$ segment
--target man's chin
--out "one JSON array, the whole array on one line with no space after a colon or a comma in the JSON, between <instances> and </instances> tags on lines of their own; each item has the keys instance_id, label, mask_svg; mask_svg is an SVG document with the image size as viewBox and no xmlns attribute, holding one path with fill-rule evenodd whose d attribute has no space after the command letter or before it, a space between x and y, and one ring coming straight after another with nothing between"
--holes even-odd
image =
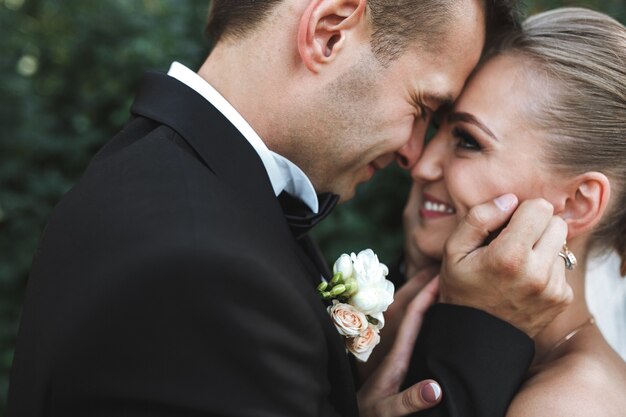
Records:
<instances>
[{"instance_id":1,"label":"man's chin","mask_svg":"<svg viewBox=\"0 0 626 417\"><path fill-rule=\"evenodd\" d=\"M338 204L342 204L354 198L356 194L356 185L352 185L354 186L343 187L332 190L329 192L339 195L339 199Z\"/></svg>"},{"instance_id":2,"label":"man's chin","mask_svg":"<svg viewBox=\"0 0 626 417\"><path fill-rule=\"evenodd\" d=\"M335 183L328 187L318 188L316 186L316 190L319 194L329 192L338 195L339 199L338 204L342 204L354 198L357 193L357 188L368 182L368 180L363 180L350 183Z\"/></svg>"},{"instance_id":3,"label":"man's chin","mask_svg":"<svg viewBox=\"0 0 626 417\"><path fill-rule=\"evenodd\" d=\"M345 203L349 201L353 198L354 198L355 193L354 192L351 194L346 196L346 195L339 194L340 198L337 204L340 205Z\"/></svg>"},{"instance_id":4,"label":"man's chin","mask_svg":"<svg viewBox=\"0 0 626 417\"><path fill-rule=\"evenodd\" d=\"M355 183L348 186L338 191L333 191L340 196L339 204L346 202L354 198L357 193L358 188L362 187L371 181L372 177L370 177L360 180Z\"/></svg>"}]
</instances>

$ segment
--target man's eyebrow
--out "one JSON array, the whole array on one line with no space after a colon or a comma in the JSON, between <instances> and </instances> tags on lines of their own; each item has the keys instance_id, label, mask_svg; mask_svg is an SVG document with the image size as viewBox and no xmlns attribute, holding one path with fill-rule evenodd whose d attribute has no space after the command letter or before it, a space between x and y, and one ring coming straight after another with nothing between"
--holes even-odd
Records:
<instances>
[{"instance_id":1,"label":"man's eyebrow","mask_svg":"<svg viewBox=\"0 0 626 417\"><path fill-rule=\"evenodd\" d=\"M474 116L468 113L462 112L452 112L447 117L449 122L451 123L459 121L466 122L474 125L485 132L488 135L495 140L498 140L494 133L486 126L482 123Z\"/></svg>"}]
</instances>

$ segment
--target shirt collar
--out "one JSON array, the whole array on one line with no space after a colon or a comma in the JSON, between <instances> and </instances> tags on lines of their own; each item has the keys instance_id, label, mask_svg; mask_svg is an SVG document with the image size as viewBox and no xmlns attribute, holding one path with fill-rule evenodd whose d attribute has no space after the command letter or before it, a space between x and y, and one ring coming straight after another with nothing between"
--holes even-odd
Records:
<instances>
[{"instance_id":1,"label":"shirt collar","mask_svg":"<svg viewBox=\"0 0 626 417\"><path fill-rule=\"evenodd\" d=\"M185 66L177 62L173 62L167 74L187 85L201 95L228 119L257 152L267 172L276 197L283 191L302 200L315 214L319 212L319 203L314 187L304 172L296 165L284 157L270 150L249 124L225 98L203 78Z\"/></svg>"}]
</instances>

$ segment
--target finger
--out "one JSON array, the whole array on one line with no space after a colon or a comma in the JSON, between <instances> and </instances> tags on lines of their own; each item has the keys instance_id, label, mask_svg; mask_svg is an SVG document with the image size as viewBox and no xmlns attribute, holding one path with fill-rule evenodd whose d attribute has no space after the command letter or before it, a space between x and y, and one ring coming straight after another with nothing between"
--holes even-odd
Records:
<instances>
[{"instance_id":1,"label":"finger","mask_svg":"<svg viewBox=\"0 0 626 417\"><path fill-rule=\"evenodd\" d=\"M565 278L565 265L563 259L557 255L552 261L551 266L550 276L544 288L540 290L541 295L540 299L535 299L535 303L540 303L543 307L543 311L539 311L528 320L528 325L524 330L530 337L534 337L540 332L559 314L570 304L573 299L573 290Z\"/></svg>"},{"instance_id":2,"label":"finger","mask_svg":"<svg viewBox=\"0 0 626 417\"><path fill-rule=\"evenodd\" d=\"M550 277L547 285L545 291L549 298L560 305L561 309L563 309L573 301L573 291L566 278L565 260L557 254L553 262Z\"/></svg>"},{"instance_id":3,"label":"finger","mask_svg":"<svg viewBox=\"0 0 626 417\"><path fill-rule=\"evenodd\" d=\"M548 301L557 302L561 302L567 298L568 290L569 286L565 277L565 264L563 259L557 254L555 258L552 261L552 266L550 272L550 276L543 292Z\"/></svg>"},{"instance_id":4,"label":"finger","mask_svg":"<svg viewBox=\"0 0 626 417\"><path fill-rule=\"evenodd\" d=\"M391 350L395 341L397 333L402 321L405 317L405 313L407 308L410 303L423 288L430 282L437 273L439 269L433 267L422 270L415 276L406 282L394 295L394 300L385 313L386 323L380 334L381 336L381 341L370 357L367 362L358 364L358 371L361 377L365 379L368 376L377 368Z\"/></svg>"},{"instance_id":5,"label":"finger","mask_svg":"<svg viewBox=\"0 0 626 417\"><path fill-rule=\"evenodd\" d=\"M553 206L547 201L543 199L536 199L523 201L512 216L508 225L497 238L499 246L503 248L508 247L518 248L521 247L531 250L542 236L553 216Z\"/></svg>"},{"instance_id":6,"label":"finger","mask_svg":"<svg viewBox=\"0 0 626 417\"><path fill-rule=\"evenodd\" d=\"M559 251L561 251L567 234L567 225L559 216L552 216L543 234L535 245L530 258L531 270L535 272L535 290L540 291L545 291L547 297L555 295L562 291L563 283L565 279L563 259L559 255ZM549 299L554 301L554 297ZM543 285L545 289L540 288Z\"/></svg>"},{"instance_id":7,"label":"finger","mask_svg":"<svg viewBox=\"0 0 626 417\"><path fill-rule=\"evenodd\" d=\"M548 291L555 291L548 294L556 294L553 299L561 301L563 308L573 301L573 290L566 278L566 272L565 261L558 253L563 250L563 246L568 233L567 223L560 216L553 216L551 221L544 234L536 246L536 255L535 259L542 264L552 261L553 267L549 278L548 287Z\"/></svg>"},{"instance_id":8,"label":"finger","mask_svg":"<svg viewBox=\"0 0 626 417\"><path fill-rule=\"evenodd\" d=\"M475 206L470 210L465 218L449 238L446 244L446 249L449 254L453 256L463 256L473 251L482 245L487 238L490 232L494 231L503 226L511 216L518 203L517 197L512 194L506 194L488 202Z\"/></svg>"},{"instance_id":9,"label":"finger","mask_svg":"<svg viewBox=\"0 0 626 417\"><path fill-rule=\"evenodd\" d=\"M396 293L394 296L394 302L392 305L396 304L402 306L406 306L432 279L437 274L439 267L432 266L424 269L420 271L406 282Z\"/></svg>"},{"instance_id":10,"label":"finger","mask_svg":"<svg viewBox=\"0 0 626 417\"><path fill-rule=\"evenodd\" d=\"M396 417L405 416L417 412L428 409L436 405L441 401L442 395L441 387L433 380L424 380L414 385L399 393L389 397L385 400L385 404L380 408L385 410L384 417Z\"/></svg>"},{"instance_id":11,"label":"finger","mask_svg":"<svg viewBox=\"0 0 626 417\"><path fill-rule=\"evenodd\" d=\"M436 277L420 292L408 306L397 333L392 347L389 353L385 358L382 364L377 368L376 373L375 384L381 389L392 392L397 391L404 380L410 361L416 340L423 321L423 316L429 306L433 304L437 297L439 282L439 278Z\"/></svg>"},{"instance_id":12,"label":"finger","mask_svg":"<svg viewBox=\"0 0 626 417\"><path fill-rule=\"evenodd\" d=\"M535 246L532 259L533 266L533 270L538 271L544 270L545 266L549 266L548 275L546 278L544 292L549 301L558 302L564 300L569 292L565 274L565 265L564 261L559 255L559 251L561 251L567 234L567 225L563 219L557 216L553 216L550 221L543 234Z\"/></svg>"},{"instance_id":13,"label":"finger","mask_svg":"<svg viewBox=\"0 0 626 417\"><path fill-rule=\"evenodd\" d=\"M407 307L405 314L397 333L395 342L387 359L391 362L398 364L405 370L408 366L415 343L423 322L423 317L427 309L436 301L439 287L439 278L435 277L427 286L426 285Z\"/></svg>"},{"instance_id":14,"label":"finger","mask_svg":"<svg viewBox=\"0 0 626 417\"><path fill-rule=\"evenodd\" d=\"M567 236L568 231L567 224L561 217L553 215L543 233L535 245L534 249L536 260L541 264L548 265L552 264L550 262L555 260L554 256L558 257L558 253L562 248Z\"/></svg>"}]
</instances>

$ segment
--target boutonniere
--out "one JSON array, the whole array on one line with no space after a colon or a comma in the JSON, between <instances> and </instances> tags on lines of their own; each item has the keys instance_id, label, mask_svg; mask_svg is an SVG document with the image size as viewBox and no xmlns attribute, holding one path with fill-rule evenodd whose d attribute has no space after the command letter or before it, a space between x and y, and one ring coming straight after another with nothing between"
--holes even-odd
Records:
<instances>
[{"instance_id":1,"label":"boutonniere","mask_svg":"<svg viewBox=\"0 0 626 417\"><path fill-rule=\"evenodd\" d=\"M317 288L318 292L323 299L333 303L327 309L334 324L340 334L345 337L345 348L359 360L365 362L369 357L373 349L380 341L379 331L384 327L384 318L383 313L393 301L394 289L393 283L386 279L388 272L387 266L379 261L377 255L370 249L366 249L357 254L343 254L338 258L333 267L333 278L329 281L323 281Z\"/></svg>"}]
</instances>

